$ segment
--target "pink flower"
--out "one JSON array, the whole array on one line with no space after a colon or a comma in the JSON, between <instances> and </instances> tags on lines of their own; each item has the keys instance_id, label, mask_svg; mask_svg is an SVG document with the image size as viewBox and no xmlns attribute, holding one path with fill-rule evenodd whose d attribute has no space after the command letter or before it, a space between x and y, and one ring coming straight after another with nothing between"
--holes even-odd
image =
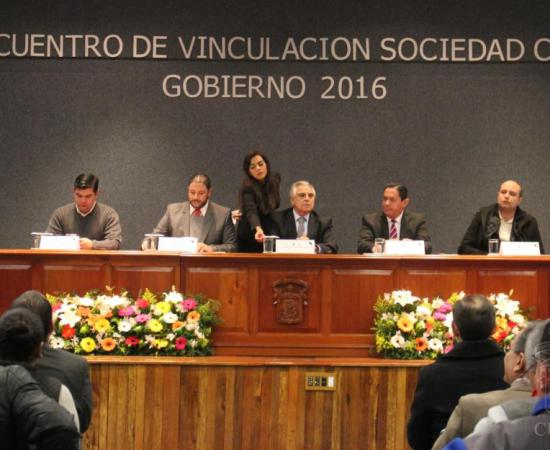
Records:
<instances>
[{"instance_id":1,"label":"pink flower","mask_svg":"<svg viewBox=\"0 0 550 450\"><path fill-rule=\"evenodd\" d=\"M175 339L175 348L180 351L185 349L186 347L187 341L185 337L181 336Z\"/></svg>"},{"instance_id":2,"label":"pink flower","mask_svg":"<svg viewBox=\"0 0 550 450\"><path fill-rule=\"evenodd\" d=\"M118 311L118 315L122 317L126 317L131 316L135 314L135 311L133 307L131 306L127 306L129 307L121 308Z\"/></svg>"},{"instance_id":3,"label":"pink flower","mask_svg":"<svg viewBox=\"0 0 550 450\"><path fill-rule=\"evenodd\" d=\"M437 310L434 314L434 319L442 322L446 320L446 314L442 313L438 311Z\"/></svg>"},{"instance_id":4,"label":"pink flower","mask_svg":"<svg viewBox=\"0 0 550 450\"><path fill-rule=\"evenodd\" d=\"M196 308L197 304L196 300L192 299L193 298L189 298L184 300L183 299L182 304L183 308L188 311L193 310Z\"/></svg>"},{"instance_id":5,"label":"pink flower","mask_svg":"<svg viewBox=\"0 0 550 450\"><path fill-rule=\"evenodd\" d=\"M138 314L135 318L136 322L139 323L145 323L149 321L151 317L149 314Z\"/></svg>"},{"instance_id":6,"label":"pink flower","mask_svg":"<svg viewBox=\"0 0 550 450\"><path fill-rule=\"evenodd\" d=\"M437 312L439 312L445 314L446 314L452 311L453 307L450 303L446 302L445 302L438 308Z\"/></svg>"},{"instance_id":7,"label":"pink flower","mask_svg":"<svg viewBox=\"0 0 550 450\"><path fill-rule=\"evenodd\" d=\"M444 353L446 354L450 352L454 348L454 344L449 344L448 346L444 348Z\"/></svg>"},{"instance_id":8,"label":"pink flower","mask_svg":"<svg viewBox=\"0 0 550 450\"><path fill-rule=\"evenodd\" d=\"M149 302L145 299L141 298L135 301L135 305L139 308L141 309L145 309L149 306Z\"/></svg>"},{"instance_id":9,"label":"pink flower","mask_svg":"<svg viewBox=\"0 0 550 450\"><path fill-rule=\"evenodd\" d=\"M52 306L52 312L55 312L61 308L62 304L61 303L57 303L53 305Z\"/></svg>"}]
</instances>

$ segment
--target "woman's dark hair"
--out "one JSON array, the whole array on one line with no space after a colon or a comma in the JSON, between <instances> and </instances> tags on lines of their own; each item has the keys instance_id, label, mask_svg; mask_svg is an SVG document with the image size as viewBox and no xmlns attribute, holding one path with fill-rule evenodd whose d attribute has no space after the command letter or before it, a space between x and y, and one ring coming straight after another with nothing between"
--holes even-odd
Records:
<instances>
[{"instance_id":1,"label":"woman's dark hair","mask_svg":"<svg viewBox=\"0 0 550 450\"><path fill-rule=\"evenodd\" d=\"M3 359L24 362L30 362L37 357L41 342L44 340L44 329L41 320L36 314L25 308L16 308L6 311L0 318L0 357Z\"/></svg>"},{"instance_id":2,"label":"woman's dark hair","mask_svg":"<svg viewBox=\"0 0 550 450\"><path fill-rule=\"evenodd\" d=\"M34 290L30 290L25 292L15 299L9 309L20 308L27 308L38 316L41 320L46 334L45 339L47 340L48 336L53 332L52 315L52 309L50 304L43 294Z\"/></svg>"},{"instance_id":3,"label":"woman's dark hair","mask_svg":"<svg viewBox=\"0 0 550 450\"><path fill-rule=\"evenodd\" d=\"M245 156L243 163L243 169L246 176L242 184L241 190L247 187L252 187L258 200L258 209L263 214L267 214L277 209L280 204L280 194L279 190L280 180L280 176L278 173L271 170L271 164L268 158L262 153L258 151L253 151ZM264 180L261 182L255 179L250 173L250 168L251 160L256 156L260 156L264 161L267 167L267 174Z\"/></svg>"}]
</instances>

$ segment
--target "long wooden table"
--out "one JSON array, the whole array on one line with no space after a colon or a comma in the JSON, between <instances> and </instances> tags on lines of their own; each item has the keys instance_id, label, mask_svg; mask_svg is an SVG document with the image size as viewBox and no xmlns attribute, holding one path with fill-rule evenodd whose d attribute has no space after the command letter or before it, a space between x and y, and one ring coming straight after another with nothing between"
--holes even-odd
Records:
<instances>
[{"instance_id":1,"label":"long wooden table","mask_svg":"<svg viewBox=\"0 0 550 450\"><path fill-rule=\"evenodd\" d=\"M550 257L503 257L436 255L419 257L362 256L358 255L274 255L251 254L182 255L175 253L115 252L96 251L66 252L31 250L0 250L0 310L4 310L15 297L27 289L36 289L42 292L76 292L81 294L90 289L108 286L127 289L134 295L146 287L159 291L169 290L173 286L187 293L201 293L221 301L220 313L223 323L217 327L214 336L216 355L310 356L367 356L372 348L373 304L378 296L395 289L408 289L420 296L446 296L455 291L490 293L515 291L513 297L521 300L523 306L533 308L533 317L548 317L550 310Z\"/></svg>"}]
</instances>

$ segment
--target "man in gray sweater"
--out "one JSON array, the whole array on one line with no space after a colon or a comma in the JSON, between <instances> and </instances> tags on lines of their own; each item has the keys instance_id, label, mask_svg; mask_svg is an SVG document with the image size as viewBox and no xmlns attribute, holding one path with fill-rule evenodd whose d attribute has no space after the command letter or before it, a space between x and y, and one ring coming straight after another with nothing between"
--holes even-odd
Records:
<instances>
[{"instance_id":1,"label":"man in gray sweater","mask_svg":"<svg viewBox=\"0 0 550 450\"><path fill-rule=\"evenodd\" d=\"M97 202L99 181L95 175L82 173L75 179L73 191L74 202L56 209L51 217L46 231L57 235L76 234L80 235L80 249L85 250L95 249L100 250L119 250L122 241L120 220L116 211L107 205Z\"/></svg>"}]
</instances>

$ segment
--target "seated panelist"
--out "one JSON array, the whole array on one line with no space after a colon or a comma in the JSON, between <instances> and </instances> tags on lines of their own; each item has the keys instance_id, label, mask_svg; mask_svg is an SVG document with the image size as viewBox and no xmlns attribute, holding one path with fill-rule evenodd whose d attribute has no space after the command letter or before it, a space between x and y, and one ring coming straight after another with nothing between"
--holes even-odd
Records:
<instances>
[{"instance_id":1,"label":"seated panelist","mask_svg":"<svg viewBox=\"0 0 550 450\"><path fill-rule=\"evenodd\" d=\"M425 250L426 254L430 254L432 250L431 240L426 227L426 222L423 214L407 211L406 209L410 202L408 195L408 190L405 186L398 183L390 183L385 186L383 194L382 205L382 211L363 215L362 226L359 234L358 247L358 253L369 253L373 252L374 242L375 238L394 239L400 239L423 240L425 244Z\"/></svg>"},{"instance_id":2,"label":"seated panelist","mask_svg":"<svg viewBox=\"0 0 550 450\"><path fill-rule=\"evenodd\" d=\"M231 212L229 208L220 205L210 200L212 192L211 180L206 174L198 173L189 178L187 190L188 201L169 204L164 215L154 229L154 233L162 234L171 237L196 237L198 241L198 253L227 252L235 252L237 248L235 227L232 221ZM142 249L145 249L145 242L142 242Z\"/></svg>"},{"instance_id":3,"label":"seated panelist","mask_svg":"<svg viewBox=\"0 0 550 450\"><path fill-rule=\"evenodd\" d=\"M507 180L501 184L497 196L497 203L481 208L474 216L466 232L458 249L458 254L486 254L488 250L488 239L497 239L501 241L526 241L539 242L540 252L544 255L544 249L537 221L534 217L522 210L519 206L523 198L521 185L513 180Z\"/></svg>"},{"instance_id":4,"label":"seated panelist","mask_svg":"<svg viewBox=\"0 0 550 450\"><path fill-rule=\"evenodd\" d=\"M320 215L314 210L316 193L313 185L306 181L298 181L292 184L290 191L290 200L292 207L284 210L273 213L274 227L274 233L284 239L310 239L316 241L316 253L337 253L338 249L333 233L332 219L328 217L324 217Z\"/></svg>"},{"instance_id":5,"label":"seated panelist","mask_svg":"<svg viewBox=\"0 0 550 450\"><path fill-rule=\"evenodd\" d=\"M73 196L74 202L56 209L51 217L46 231L57 235L76 234L80 237L80 250L117 250L121 247L122 235L120 221L117 212L110 206L97 202L99 181L95 175L82 173L76 178L73 187Z\"/></svg>"}]
</instances>

